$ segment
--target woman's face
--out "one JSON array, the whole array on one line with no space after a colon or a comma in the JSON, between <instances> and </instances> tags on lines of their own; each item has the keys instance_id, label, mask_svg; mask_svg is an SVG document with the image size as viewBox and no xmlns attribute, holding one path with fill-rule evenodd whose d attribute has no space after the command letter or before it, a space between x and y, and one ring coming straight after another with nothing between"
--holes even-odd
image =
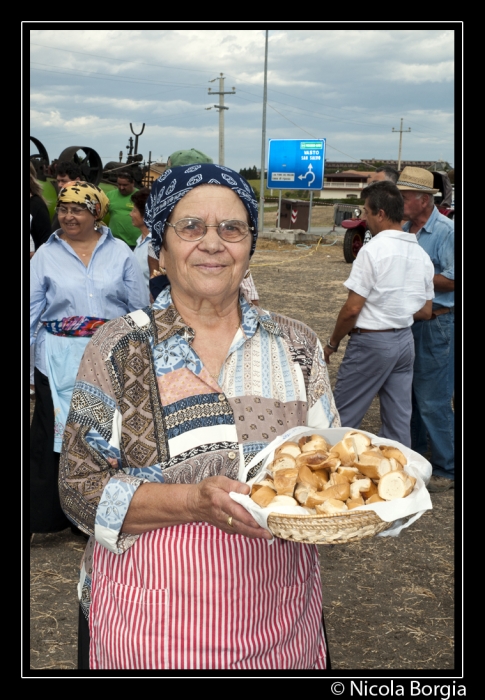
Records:
<instances>
[{"instance_id":1,"label":"woman's face","mask_svg":"<svg viewBox=\"0 0 485 700\"><path fill-rule=\"evenodd\" d=\"M216 228L208 228L204 237L198 241L190 242L180 239L173 228L169 226L165 228L164 239L166 247L162 247L160 255L160 265L165 268L172 287L172 294L186 299L207 299L220 303L238 295L239 286L248 267L252 239L250 233L241 241L233 243L227 242L220 238ZM191 217L199 218L207 224L218 224L224 220L235 219L248 222L247 210L237 195L231 189L221 186L201 185L190 192L176 205L170 217L170 222L175 223L181 219Z\"/></svg>"},{"instance_id":2,"label":"woman's face","mask_svg":"<svg viewBox=\"0 0 485 700\"><path fill-rule=\"evenodd\" d=\"M59 223L65 235L69 238L74 240L83 238L87 235L93 233L95 218L87 208L82 208L79 204L73 203L62 203L62 207L67 210L66 214L59 210L58 215Z\"/></svg>"},{"instance_id":3,"label":"woman's face","mask_svg":"<svg viewBox=\"0 0 485 700\"><path fill-rule=\"evenodd\" d=\"M134 227L139 228L144 225L144 221L143 216L136 206L136 204L130 212L130 216Z\"/></svg>"}]
</instances>

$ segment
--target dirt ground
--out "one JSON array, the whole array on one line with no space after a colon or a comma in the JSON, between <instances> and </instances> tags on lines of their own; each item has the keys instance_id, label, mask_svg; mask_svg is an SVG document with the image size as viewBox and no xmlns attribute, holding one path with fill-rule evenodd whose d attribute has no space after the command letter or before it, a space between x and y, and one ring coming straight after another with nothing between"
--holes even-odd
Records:
<instances>
[{"instance_id":1,"label":"dirt ground","mask_svg":"<svg viewBox=\"0 0 485 700\"><path fill-rule=\"evenodd\" d=\"M433 508L397 537L379 537L348 544L320 547L325 622L334 676L345 675L345 671L357 671L356 675L386 675L385 670L399 671L408 676L420 671L431 677L451 674L459 668L460 653L455 657L454 548L454 490L432 495ZM305 321L325 342L332 330L339 310L347 295L342 283L347 278L350 268L344 261L341 240L330 234L318 247L304 248L260 239L251 267L263 307ZM44 535L34 534L30 547L30 670L26 675L44 676L77 668L77 606L76 587L84 540L66 530L60 533ZM375 434L379 429L379 405L376 397L361 427ZM343 351L332 356L329 368L333 386Z\"/></svg>"}]
</instances>

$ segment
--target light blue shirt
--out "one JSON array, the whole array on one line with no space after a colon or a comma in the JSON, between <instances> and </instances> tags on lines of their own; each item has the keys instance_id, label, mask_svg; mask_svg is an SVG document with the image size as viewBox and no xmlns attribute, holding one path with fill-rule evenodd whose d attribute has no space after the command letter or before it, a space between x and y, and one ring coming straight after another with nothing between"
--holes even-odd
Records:
<instances>
[{"instance_id":1,"label":"light blue shirt","mask_svg":"<svg viewBox=\"0 0 485 700\"><path fill-rule=\"evenodd\" d=\"M416 234L419 245L428 253L434 265L435 275L440 274L454 281L454 222L443 215L434 207L433 211L426 223ZM433 301L433 307L454 307L454 292L446 292L435 290L435 297ZM406 222L403 227L403 231L409 231L412 222Z\"/></svg>"},{"instance_id":2,"label":"light blue shirt","mask_svg":"<svg viewBox=\"0 0 485 700\"><path fill-rule=\"evenodd\" d=\"M102 226L100 230L101 236L86 267L68 243L60 238L61 229L52 234L44 245L39 248L30 263L30 344L36 343L35 365L42 373L47 374L45 363L45 328L41 326L35 339L35 333L39 321L51 321L73 316L85 316L112 319L138 309L146 307L149 303L149 294L143 274L131 250L123 241L114 238L109 228Z\"/></svg>"},{"instance_id":3,"label":"light blue shirt","mask_svg":"<svg viewBox=\"0 0 485 700\"><path fill-rule=\"evenodd\" d=\"M145 238L139 237L136 242L136 246L133 252L141 268L144 275L146 282L148 290L149 286L150 273L148 263L148 253L149 243L151 240L151 232L149 232Z\"/></svg>"}]
</instances>

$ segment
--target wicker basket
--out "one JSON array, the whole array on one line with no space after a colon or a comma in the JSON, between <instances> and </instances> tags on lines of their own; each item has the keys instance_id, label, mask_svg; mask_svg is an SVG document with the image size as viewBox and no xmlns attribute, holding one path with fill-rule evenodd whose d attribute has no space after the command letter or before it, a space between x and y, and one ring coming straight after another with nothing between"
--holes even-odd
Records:
<instances>
[{"instance_id":1,"label":"wicker basket","mask_svg":"<svg viewBox=\"0 0 485 700\"><path fill-rule=\"evenodd\" d=\"M357 541L365 538L372 537L381 532L392 527L394 523L381 520L374 511L357 511L342 514L328 515L294 515L271 513L268 517L268 529L277 537L295 542L314 544L337 544Z\"/></svg>"}]
</instances>

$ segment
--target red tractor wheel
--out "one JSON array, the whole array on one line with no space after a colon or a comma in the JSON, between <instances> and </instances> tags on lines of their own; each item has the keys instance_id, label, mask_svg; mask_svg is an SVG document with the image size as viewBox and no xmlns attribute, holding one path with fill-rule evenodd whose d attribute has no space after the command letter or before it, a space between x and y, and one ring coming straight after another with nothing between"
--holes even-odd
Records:
<instances>
[{"instance_id":1,"label":"red tractor wheel","mask_svg":"<svg viewBox=\"0 0 485 700\"><path fill-rule=\"evenodd\" d=\"M363 245L365 232L360 228L355 228L353 229L348 229L345 234L343 244L343 250L345 261L348 263L352 263L355 259L360 249Z\"/></svg>"}]
</instances>

